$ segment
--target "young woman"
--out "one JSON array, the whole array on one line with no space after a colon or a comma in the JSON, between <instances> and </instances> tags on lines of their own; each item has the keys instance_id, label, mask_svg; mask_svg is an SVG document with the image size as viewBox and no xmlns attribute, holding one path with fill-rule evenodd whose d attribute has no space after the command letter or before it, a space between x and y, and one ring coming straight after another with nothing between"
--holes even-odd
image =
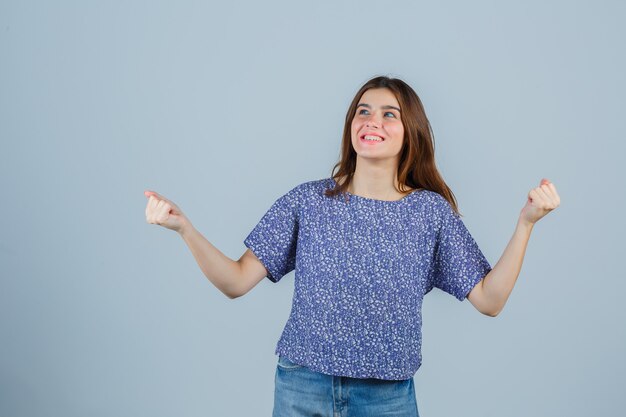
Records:
<instances>
[{"instance_id":1,"label":"young woman","mask_svg":"<svg viewBox=\"0 0 626 417\"><path fill-rule=\"evenodd\" d=\"M277 362L273 416L419 416L412 379L421 363L421 308L424 295L436 287L463 301L466 297L483 315L496 316L504 306L518 276L532 228L536 222L561 203L554 184L545 179L529 192L513 235L498 263L492 268L460 218L454 195L436 169L432 131L420 99L411 87L399 79L375 77L360 88L348 110L343 134L342 153L331 177L299 184L276 200L243 242L248 248L237 262L228 258L203 237L174 203L154 192L147 191L146 221L180 232L206 277L229 298L244 296L265 277L275 283L295 268L295 286L292 310L276 348Z\"/></svg>"}]
</instances>

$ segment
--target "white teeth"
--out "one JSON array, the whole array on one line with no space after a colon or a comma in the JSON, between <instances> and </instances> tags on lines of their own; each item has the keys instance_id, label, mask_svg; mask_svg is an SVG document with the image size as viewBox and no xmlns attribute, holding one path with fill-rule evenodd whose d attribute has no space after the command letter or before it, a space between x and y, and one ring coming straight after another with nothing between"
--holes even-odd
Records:
<instances>
[{"instance_id":1,"label":"white teeth","mask_svg":"<svg viewBox=\"0 0 626 417\"><path fill-rule=\"evenodd\" d=\"M363 138L366 140L382 141L382 138L381 138L377 136L367 135Z\"/></svg>"}]
</instances>

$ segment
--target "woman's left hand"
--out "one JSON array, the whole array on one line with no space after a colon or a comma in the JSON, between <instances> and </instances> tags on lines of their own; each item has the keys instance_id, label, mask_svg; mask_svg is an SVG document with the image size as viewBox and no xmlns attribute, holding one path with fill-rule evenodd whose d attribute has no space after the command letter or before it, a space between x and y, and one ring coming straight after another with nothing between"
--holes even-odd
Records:
<instances>
[{"instance_id":1,"label":"woman's left hand","mask_svg":"<svg viewBox=\"0 0 626 417\"><path fill-rule=\"evenodd\" d=\"M560 205L560 198L554 185L549 180L544 178L541 181L539 186L530 190L526 204L521 211L519 219L532 225L551 211Z\"/></svg>"}]
</instances>

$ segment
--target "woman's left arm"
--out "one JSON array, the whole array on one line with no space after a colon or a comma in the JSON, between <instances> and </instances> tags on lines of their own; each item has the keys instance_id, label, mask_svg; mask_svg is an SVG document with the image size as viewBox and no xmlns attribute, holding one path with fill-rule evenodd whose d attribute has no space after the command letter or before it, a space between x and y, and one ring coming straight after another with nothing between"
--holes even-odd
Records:
<instances>
[{"instance_id":1,"label":"woman's left arm","mask_svg":"<svg viewBox=\"0 0 626 417\"><path fill-rule=\"evenodd\" d=\"M542 179L540 185L529 192L526 204L522 209L513 235L499 260L492 269L470 292L467 297L477 310L484 314L494 317L501 312L513 288L521 269L522 264L529 238L535 223L555 208L560 205L560 198L554 185L548 179Z\"/></svg>"}]
</instances>

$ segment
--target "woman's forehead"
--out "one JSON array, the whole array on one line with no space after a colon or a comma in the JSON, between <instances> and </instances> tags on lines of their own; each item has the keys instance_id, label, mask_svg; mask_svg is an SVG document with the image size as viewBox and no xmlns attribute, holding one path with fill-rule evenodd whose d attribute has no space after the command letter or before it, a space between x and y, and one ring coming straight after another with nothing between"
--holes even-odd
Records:
<instances>
[{"instance_id":1,"label":"woman's forehead","mask_svg":"<svg viewBox=\"0 0 626 417\"><path fill-rule=\"evenodd\" d=\"M365 91L361 97L359 103L377 104L382 105L389 104L399 106L399 104L395 96L389 89L385 88L373 88Z\"/></svg>"}]
</instances>

